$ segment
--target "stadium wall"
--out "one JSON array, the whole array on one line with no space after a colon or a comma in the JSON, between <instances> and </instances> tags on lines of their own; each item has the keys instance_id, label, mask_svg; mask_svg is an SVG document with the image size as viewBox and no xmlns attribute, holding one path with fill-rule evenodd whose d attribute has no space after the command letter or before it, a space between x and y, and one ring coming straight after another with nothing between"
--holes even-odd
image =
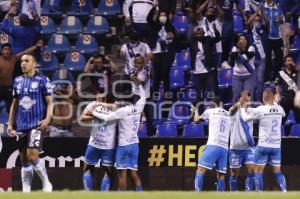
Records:
<instances>
[{"instance_id":1,"label":"stadium wall","mask_svg":"<svg viewBox=\"0 0 300 199\"><path fill-rule=\"evenodd\" d=\"M193 190L194 184L194 178L197 160L197 157L201 156L204 147L207 140L206 138L152 138L148 139L140 139L140 146L139 171L143 184L145 190ZM43 152L41 156L48 168L50 180L53 182L54 188L58 190L67 189L75 190L82 189L82 174L83 158L88 138L46 138L44 142ZM0 155L0 189L7 190L21 190L20 169L20 161L18 158L18 151L13 138L3 138L4 147ZM289 190L300 190L300 157L297 153L300 148L300 138L283 138L282 143L282 159L283 171L286 176ZM270 168L267 168L265 175L265 190L279 190L273 177ZM215 172L209 172L205 178L204 190L215 190L216 175ZM94 177L96 190L99 186L101 177L104 172L100 169L96 169ZM244 189L245 170L242 169L239 186L240 191ZM42 185L36 176L33 182L33 189L40 189ZM116 189L116 181L114 180L112 189Z\"/></svg>"}]
</instances>

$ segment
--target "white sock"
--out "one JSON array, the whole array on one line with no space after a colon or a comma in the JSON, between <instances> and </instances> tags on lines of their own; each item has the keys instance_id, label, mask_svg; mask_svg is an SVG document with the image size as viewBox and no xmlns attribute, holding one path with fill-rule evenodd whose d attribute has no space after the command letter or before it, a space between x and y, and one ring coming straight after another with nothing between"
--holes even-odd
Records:
<instances>
[{"instance_id":1,"label":"white sock","mask_svg":"<svg viewBox=\"0 0 300 199\"><path fill-rule=\"evenodd\" d=\"M24 167L21 168L21 172L22 186L22 191L25 192L30 192L31 190L31 185L34 173L33 170L33 166L31 165Z\"/></svg>"},{"instance_id":2,"label":"white sock","mask_svg":"<svg viewBox=\"0 0 300 199\"><path fill-rule=\"evenodd\" d=\"M45 183L50 183L48 177L46 169L42 161L41 162L39 158L36 162L36 163L33 167L36 173L37 173L41 180L43 185L43 187L47 184Z\"/></svg>"}]
</instances>

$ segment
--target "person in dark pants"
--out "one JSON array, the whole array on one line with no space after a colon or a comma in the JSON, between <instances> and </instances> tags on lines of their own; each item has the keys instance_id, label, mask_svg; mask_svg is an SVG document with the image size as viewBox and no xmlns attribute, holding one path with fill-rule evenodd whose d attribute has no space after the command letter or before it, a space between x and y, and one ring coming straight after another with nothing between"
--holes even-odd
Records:
<instances>
[{"instance_id":1,"label":"person in dark pants","mask_svg":"<svg viewBox=\"0 0 300 199\"><path fill-rule=\"evenodd\" d=\"M268 46L266 50L266 64L265 77L265 81L269 81L273 80L277 76L281 66L282 66L283 52L283 43L282 38L279 27L284 21L283 13L280 7L277 6L273 1L274 0L266 0L266 2L264 8L265 12L267 16L269 26L268 31ZM274 51L275 57L274 63L273 65L272 58L272 51Z\"/></svg>"},{"instance_id":2,"label":"person in dark pants","mask_svg":"<svg viewBox=\"0 0 300 199\"><path fill-rule=\"evenodd\" d=\"M277 92L281 94L280 100L279 103L283 108L286 114L286 118L283 118L283 123L285 122L290 111L291 110L294 112L296 123L300 123L300 108L294 106L294 103L293 103L295 95L295 92L299 89L296 84L298 76L295 66L294 59L292 55L288 55L284 57L284 69L280 71L277 79L276 80Z\"/></svg>"},{"instance_id":3,"label":"person in dark pants","mask_svg":"<svg viewBox=\"0 0 300 199\"><path fill-rule=\"evenodd\" d=\"M154 49L152 49L153 57L153 63L152 61L153 67L153 87L152 91L154 92L158 92L161 80L163 83L164 92L168 92L170 89L169 76L169 72L175 56L173 52L171 51L170 46L172 45L175 35L175 28L172 26L167 17L167 13L163 11L161 11L158 18L156 24L154 24L153 29L155 33L155 36L156 44Z\"/></svg>"},{"instance_id":4,"label":"person in dark pants","mask_svg":"<svg viewBox=\"0 0 300 199\"><path fill-rule=\"evenodd\" d=\"M218 95L218 81L217 62L215 58L217 53L216 48L216 43L220 41L220 32L217 30L216 25L212 25L215 33L215 37L210 36L206 36L205 27L201 26L195 28L194 33L194 37L190 44L191 56L191 62L193 70L193 74L194 84L196 88L197 98L196 103L203 102L205 89L207 92L207 97L212 98L216 95Z\"/></svg>"}]
</instances>

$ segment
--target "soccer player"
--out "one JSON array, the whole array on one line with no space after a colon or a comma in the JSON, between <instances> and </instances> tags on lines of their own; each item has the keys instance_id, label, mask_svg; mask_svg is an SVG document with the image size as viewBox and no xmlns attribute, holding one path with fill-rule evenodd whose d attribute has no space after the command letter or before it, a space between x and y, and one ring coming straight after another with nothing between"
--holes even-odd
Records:
<instances>
[{"instance_id":1,"label":"soccer player","mask_svg":"<svg viewBox=\"0 0 300 199\"><path fill-rule=\"evenodd\" d=\"M249 103L251 99L250 93L248 91L244 91L240 93L239 102L229 109L230 114L233 118L232 128L230 136L230 149L229 154L230 174L229 183L231 191L238 191L238 177L240 168L245 164L247 171L247 175L245 183L245 191L251 191L255 189L255 175L254 152L254 147L255 145L253 139L253 121L246 122L242 120L241 115L241 108L245 103ZM247 108L247 113L251 112L252 108Z\"/></svg>"},{"instance_id":2,"label":"soccer player","mask_svg":"<svg viewBox=\"0 0 300 199\"><path fill-rule=\"evenodd\" d=\"M106 103L102 103L103 99L101 96L101 93L97 93L96 97L96 101L91 102L85 109L80 117L80 121L92 121L92 125L91 134L87 148L85 154L85 160L83 178L84 189L88 191L93 191L93 182L92 175L94 167L100 159L101 161L101 166L103 166L105 170L105 174L102 180L100 191L109 191L111 182L112 175L112 171L115 160L115 145L116 127L117 121L110 121L106 122L98 119L93 116L92 113L97 107L102 105L106 105ZM108 109L102 109L102 110L106 111ZM100 111L101 109L97 109Z\"/></svg>"},{"instance_id":3,"label":"soccer player","mask_svg":"<svg viewBox=\"0 0 300 199\"><path fill-rule=\"evenodd\" d=\"M118 180L119 190L123 191L127 189L127 170L130 170L131 177L132 177L137 191L142 191L142 186L141 181L137 173L138 167L138 161L139 147L138 145L139 141L137 133L139 128L141 114L144 108L146 101L146 97L145 92L141 84L139 88L140 99L133 106L133 104L122 107L112 112L103 113L98 111L98 107L93 113L93 115L98 118L107 121L114 120L118 120L118 130L119 134L118 139L118 143L116 155L116 168L118 172Z\"/></svg>"},{"instance_id":4,"label":"soccer player","mask_svg":"<svg viewBox=\"0 0 300 199\"><path fill-rule=\"evenodd\" d=\"M207 144L200 159L198 161L198 167L196 172L195 181L195 191L202 191L203 183L203 179L207 169L211 170L216 165L218 184L217 182L217 191L225 191L225 176L227 168L228 145L229 139L229 135L231 127L231 118L228 111L221 108L220 101L220 97L216 97L212 100L216 105L218 107L206 109L200 117L198 111L193 105L191 111L194 115L193 121L198 123L201 119L205 120L209 120L209 134Z\"/></svg>"},{"instance_id":5,"label":"soccer player","mask_svg":"<svg viewBox=\"0 0 300 199\"><path fill-rule=\"evenodd\" d=\"M284 176L281 172L281 132L282 118L285 117L285 113L282 107L274 102L274 89L270 88L266 88L263 93L263 103L265 104L256 108L248 115L245 108L241 108L241 115L243 120L248 121L256 119L259 120L259 137L257 146L256 146L254 159L257 166L255 175L256 179L255 182L257 191L263 191L263 172L266 164L269 163L271 166L277 182L281 188L283 192L287 192L286 185L286 181Z\"/></svg>"},{"instance_id":6,"label":"soccer player","mask_svg":"<svg viewBox=\"0 0 300 199\"><path fill-rule=\"evenodd\" d=\"M36 59L32 55L26 54L21 57L21 67L23 74L14 80L13 89L13 100L10 111L7 131L9 136L13 137L17 137L17 141L20 153L22 167L21 171L22 187L23 192L31 192L31 184L33 176L33 169L41 179L43 186L43 192L52 192L52 185L49 180L45 167L39 157L39 151L42 147L43 135L51 120L52 114L52 86L48 78L41 74L36 69Z\"/></svg>"}]
</instances>

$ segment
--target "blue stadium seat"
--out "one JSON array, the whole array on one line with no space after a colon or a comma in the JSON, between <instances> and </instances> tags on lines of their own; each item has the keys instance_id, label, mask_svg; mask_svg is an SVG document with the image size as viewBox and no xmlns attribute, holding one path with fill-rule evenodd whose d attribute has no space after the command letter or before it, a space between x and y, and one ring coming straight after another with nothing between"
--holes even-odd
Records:
<instances>
[{"instance_id":1,"label":"blue stadium seat","mask_svg":"<svg viewBox=\"0 0 300 199\"><path fill-rule=\"evenodd\" d=\"M66 36L59 34L55 34L50 37L50 38L47 45L48 50L54 53L63 54L61 53L66 53L70 51L70 44L68 38Z\"/></svg>"},{"instance_id":2,"label":"blue stadium seat","mask_svg":"<svg viewBox=\"0 0 300 199\"><path fill-rule=\"evenodd\" d=\"M168 122L164 123L159 125L158 126L156 133L156 136L159 137L177 137L177 128L175 124L173 123L166 123Z\"/></svg>"},{"instance_id":3,"label":"blue stadium seat","mask_svg":"<svg viewBox=\"0 0 300 199\"><path fill-rule=\"evenodd\" d=\"M54 7L53 2L54 1L48 0L44 0L44 2L42 6L41 14L46 16L55 17L61 17L62 15L61 6L58 6Z\"/></svg>"},{"instance_id":4,"label":"blue stadium seat","mask_svg":"<svg viewBox=\"0 0 300 199\"><path fill-rule=\"evenodd\" d=\"M106 16L114 16L120 14L120 6L118 0L100 0L100 2L96 11L96 14Z\"/></svg>"},{"instance_id":5,"label":"blue stadium seat","mask_svg":"<svg viewBox=\"0 0 300 199\"><path fill-rule=\"evenodd\" d=\"M237 33L241 33L245 30L245 26L244 25L242 15L241 17L240 13L237 12L233 12L233 16L234 28L234 33L239 34Z\"/></svg>"},{"instance_id":6,"label":"blue stadium seat","mask_svg":"<svg viewBox=\"0 0 300 199\"><path fill-rule=\"evenodd\" d=\"M66 70L66 76L67 77L63 77L62 74L63 70L64 70L66 69L59 69L61 70L56 70L53 74L51 78L52 83L53 82L58 81L54 84L59 84L58 80L62 80L67 81L71 84L74 83L74 79L75 81L74 77L70 71Z\"/></svg>"},{"instance_id":7,"label":"blue stadium seat","mask_svg":"<svg viewBox=\"0 0 300 199\"><path fill-rule=\"evenodd\" d=\"M292 43L290 51L299 51L300 49L300 35L296 35L294 38L293 45Z\"/></svg>"},{"instance_id":8,"label":"blue stadium seat","mask_svg":"<svg viewBox=\"0 0 300 199\"><path fill-rule=\"evenodd\" d=\"M300 137L300 124L294 124L291 129L290 136L295 136Z\"/></svg>"},{"instance_id":9,"label":"blue stadium seat","mask_svg":"<svg viewBox=\"0 0 300 199\"><path fill-rule=\"evenodd\" d=\"M169 111L169 116L168 121L173 123L177 125L184 125L189 123L190 119L190 105L189 105L186 103L182 103L178 101L179 102L174 103L172 107L170 113Z\"/></svg>"},{"instance_id":10,"label":"blue stadium seat","mask_svg":"<svg viewBox=\"0 0 300 199\"><path fill-rule=\"evenodd\" d=\"M87 24L86 30L83 32L86 34L105 34L109 32L110 30L110 29L109 25L107 21L104 17L100 16L96 16L91 18L90 19Z\"/></svg>"},{"instance_id":11,"label":"blue stadium seat","mask_svg":"<svg viewBox=\"0 0 300 199\"><path fill-rule=\"evenodd\" d=\"M46 50L45 49L42 53L41 57L41 61L40 63L41 67L39 69L43 71L53 71L58 69L59 67L59 63L57 58L55 54L50 51Z\"/></svg>"},{"instance_id":12,"label":"blue stadium seat","mask_svg":"<svg viewBox=\"0 0 300 199\"><path fill-rule=\"evenodd\" d=\"M290 111L287 116L287 118L285 124L285 125L294 124L296 123L295 118L294 112L292 111Z\"/></svg>"},{"instance_id":13,"label":"blue stadium seat","mask_svg":"<svg viewBox=\"0 0 300 199\"><path fill-rule=\"evenodd\" d=\"M186 137L204 137L204 128L202 123L194 124L196 123L191 123L186 125L185 124L183 131L183 135L181 136Z\"/></svg>"},{"instance_id":14,"label":"blue stadium seat","mask_svg":"<svg viewBox=\"0 0 300 199\"><path fill-rule=\"evenodd\" d=\"M47 36L49 36L55 33L56 31L56 27L54 22L52 18L47 16L41 16L40 22L41 22L42 29L41 34Z\"/></svg>"},{"instance_id":15,"label":"blue stadium seat","mask_svg":"<svg viewBox=\"0 0 300 199\"><path fill-rule=\"evenodd\" d=\"M92 0L88 0L80 1L83 3L80 5L78 0L73 0L71 5L67 13L68 15L72 16L76 16L80 18L91 16L89 15L93 13L93 5L91 1Z\"/></svg>"},{"instance_id":16,"label":"blue stadium seat","mask_svg":"<svg viewBox=\"0 0 300 199\"><path fill-rule=\"evenodd\" d=\"M98 44L95 38L91 35L80 35L80 36L77 41L75 45L75 50L83 54L92 54L98 51Z\"/></svg>"},{"instance_id":17,"label":"blue stadium seat","mask_svg":"<svg viewBox=\"0 0 300 199\"><path fill-rule=\"evenodd\" d=\"M187 71L191 70L191 58L189 50L182 50L181 52L177 53L175 59L175 64L173 64L177 67L181 68L185 71Z\"/></svg>"},{"instance_id":18,"label":"blue stadium seat","mask_svg":"<svg viewBox=\"0 0 300 199\"><path fill-rule=\"evenodd\" d=\"M10 35L5 33L1 33L0 36L0 45L2 45L8 43L12 45L13 43L13 39Z\"/></svg>"},{"instance_id":19,"label":"blue stadium seat","mask_svg":"<svg viewBox=\"0 0 300 199\"><path fill-rule=\"evenodd\" d=\"M184 78L184 71L182 69L174 68L175 67L171 68L169 75L170 83L170 88L173 90L175 90L183 87L185 83Z\"/></svg>"},{"instance_id":20,"label":"blue stadium seat","mask_svg":"<svg viewBox=\"0 0 300 199\"><path fill-rule=\"evenodd\" d=\"M188 18L185 14L181 12L177 12L173 18L173 19L172 23L175 28L179 34L187 34L188 26L189 23Z\"/></svg>"},{"instance_id":21,"label":"blue stadium seat","mask_svg":"<svg viewBox=\"0 0 300 199\"><path fill-rule=\"evenodd\" d=\"M139 138L143 138L148 137L147 131L147 127L146 122L141 122L139 128L138 132L138 136Z\"/></svg>"},{"instance_id":22,"label":"blue stadium seat","mask_svg":"<svg viewBox=\"0 0 300 199\"><path fill-rule=\"evenodd\" d=\"M64 67L69 70L78 71L83 71L84 67L86 63L86 61L84 57L81 53L77 52L71 52L66 55L64 62Z\"/></svg>"},{"instance_id":23,"label":"blue stadium seat","mask_svg":"<svg viewBox=\"0 0 300 199\"><path fill-rule=\"evenodd\" d=\"M222 89L231 87L232 85L233 72L231 68L227 68L229 69L221 69L223 70L219 71L218 76L219 84L219 88Z\"/></svg>"},{"instance_id":24,"label":"blue stadium seat","mask_svg":"<svg viewBox=\"0 0 300 199\"><path fill-rule=\"evenodd\" d=\"M81 22L78 17L73 16L69 16L62 20L62 21L57 32L62 34L71 35L76 35L82 33L82 26Z\"/></svg>"}]
</instances>

